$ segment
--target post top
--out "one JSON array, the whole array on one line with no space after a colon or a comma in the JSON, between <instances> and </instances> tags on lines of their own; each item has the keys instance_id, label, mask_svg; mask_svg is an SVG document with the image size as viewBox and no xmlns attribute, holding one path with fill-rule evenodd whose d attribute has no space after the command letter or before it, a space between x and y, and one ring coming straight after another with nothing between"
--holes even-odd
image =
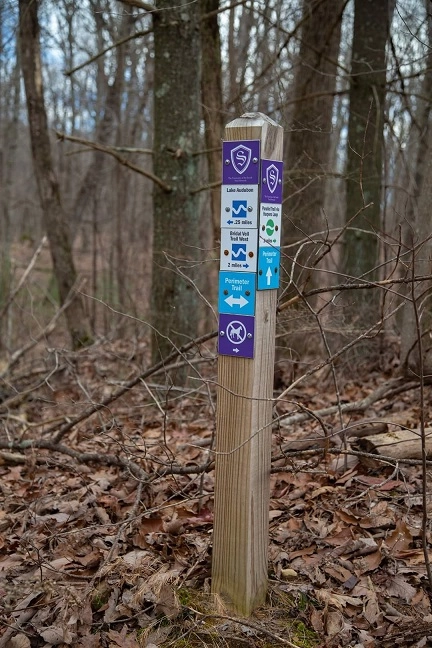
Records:
<instances>
[{"instance_id":1,"label":"post top","mask_svg":"<svg viewBox=\"0 0 432 648\"><path fill-rule=\"evenodd\" d=\"M280 128L283 128L278 125L275 121L263 113L259 112L248 112L236 118L227 124L226 127L254 126L261 126L265 124Z\"/></svg>"},{"instance_id":2,"label":"post top","mask_svg":"<svg viewBox=\"0 0 432 648\"><path fill-rule=\"evenodd\" d=\"M261 141L261 154L264 158L276 160L282 160L283 150L283 127L279 125L272 119L266 115L260 112L243 113L244 114L228 123L225 128L225 140L258 139Z\"/></svg>"}]
</instances>

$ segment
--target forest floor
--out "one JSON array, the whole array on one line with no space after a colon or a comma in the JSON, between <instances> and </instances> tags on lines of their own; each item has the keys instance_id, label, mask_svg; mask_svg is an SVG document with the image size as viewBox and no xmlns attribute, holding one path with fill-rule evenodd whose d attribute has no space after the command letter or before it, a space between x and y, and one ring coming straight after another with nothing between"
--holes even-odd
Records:
<instances>
[{"instance_id":1,"label":"forest floor","mask_svg":"<svg viewBox=\"0 0 432 648\"><path fill-rule=\"evenodd\" d=\"M201 356L209 359L192 389L177 389L159 371L116 397L124 385L145 370L147 351L145 344L131 341L100 342L78 354L51 348L18 366L0 385L0 648L51 646L74 646L82 648L156 646L184 647L206 645L236 647L281 645L308 648L427 646L432 632L432 609L423 545L431 543L429 477L418 462L384 460L353 450L354 440L342 438L341 429L366 421L385 421L394 426L418 428L421 412L418 386L393 378L390 371L371 373L367 379L343 380L338 406L328 369L315 373L278 402L275 408L270 510L269 581L267 602L248 619L237 617L210 594L214 473L211 441L215 432L215 391L216 367L212 340L201 348ZM430 408L432 387L425 386L424 400ZM108 405L94 412L94 405L114 396ZM427 424L432 416L429 408L424 414ZM427 514L423 516L424 497L427 501Z\"/></svg>"}]
</instances>

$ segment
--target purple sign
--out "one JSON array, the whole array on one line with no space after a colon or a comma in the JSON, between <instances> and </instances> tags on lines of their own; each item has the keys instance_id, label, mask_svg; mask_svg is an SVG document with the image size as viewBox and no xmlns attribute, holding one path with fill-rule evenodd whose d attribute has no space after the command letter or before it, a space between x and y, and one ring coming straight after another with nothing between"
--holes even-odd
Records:
<instances>
[{"instance_id":1,"label":"purple sign","mask_svg":"<svg viewBox=\"0 0 432 648\"><path fill-rule=\"evenodd\" d=\"M241 141L223 142L223 184L246 184L255 185L259 184L260 140L243 140Z\"/></svg>"},{"instance_id":2,"label":"purple sign","mask_svg":"<svg viewBox=\"0 0 432 648\"><path fill-rule=\"evenodd\" d=\"M268 203L281 204L282 200L283 184L282 185L283 166L283 162L268 160L263 159L261 169L261 203Z\"/></svg>"},{"instance_id":3,"label":"purple sign","mask_svg":"<svg viewBox=\"0 0 432 648\"><path fill-rule=\"evenodd\" d=\"M222 355L234 356L246 358L253 358L254 354L254 328L255 318L251 316L244 316L232 314L219 314L219 331L218 352Z\"/></svg>"}]
</instances>

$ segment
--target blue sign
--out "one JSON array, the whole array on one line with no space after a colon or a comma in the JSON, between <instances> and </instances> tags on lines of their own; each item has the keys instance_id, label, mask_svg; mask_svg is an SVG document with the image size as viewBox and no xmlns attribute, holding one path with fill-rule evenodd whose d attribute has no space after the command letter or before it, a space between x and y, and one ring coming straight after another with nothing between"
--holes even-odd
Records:
<instances>
[{"instance_id":1,"label":"blue sign","mask_svg":"<svg viewBox=\"0 0 432 648\"><path fill-rule=\"evenodd\" d=\"M219 354L237 357L249 358L253 358L254 352L254 327L255 319L254 317L238 315L219 314L219 333L218 348Z\"/></svg>"},{"instance_id":2,"label":"blue sign","mask_svg":"<svg viewBox=\"0 0 432 648\"><path fill-rule=\"evenodd\" d=\"M257 287L259 290L272 289L276 289L279 287L280 261L280 248L266 247L261 247L258 251L258 278Z\"/></svg>"},{"instance_id":3,"label":"blue sign","mask_svg":"<svg viewBox=\"0 0 432 648\"><path fill-rule=\"evenodd\" d=\"M251 316L255 314L256 275L256 273L241 272L243 273L222 271L219 274L219 294L218 307L219 313L226 313L247 315Z\"/></svg>"},{"instance_id":4,"label":"blue sign","mask_svg":"<svg viewBox=\"0 0 432 648\"><path fill-rule=\"evenodd\" d=\"M259 184L260 140L247 140L245 141L233 141L223 142L223 184Z\"/></svg>"}]
</instances>

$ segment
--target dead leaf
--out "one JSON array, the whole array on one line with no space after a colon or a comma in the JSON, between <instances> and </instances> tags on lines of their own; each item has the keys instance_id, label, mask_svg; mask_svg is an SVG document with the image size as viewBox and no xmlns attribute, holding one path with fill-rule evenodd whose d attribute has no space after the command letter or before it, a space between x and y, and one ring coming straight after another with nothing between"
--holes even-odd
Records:
<instances>
[{"instance_id":1,"label":"dead leaf","mask_svg":"<svg viewBox=\"0 0 432 648\"><path fill-rule=\"evenodd\" d=\"M396 528L385 538L385 546L393 556L397 556L399 552L408 551L411 545L413 538L411 533L406 523L403 519L398 519L396 523Z\"/></svg>"},{"instance_id":2,"label":"dead leaf","mask_svg":"<svg viewBox=\"0 0 432 648\"><path fill-rule=\"evenodd\" d=\"M172 586L165 584L161 588L158 594L156 605L156 614L161 614L169 619L175 619L178 615L180 611L181 607L177 597Z\"/></svg>"},{"instance_id":3,"label":"dead leaf","mask_svg":"<svg viewBox=\"0 0 432 648\"><path fill-rule=\"evenodd\" d=\"M7 648L29 648L31 647L30 638L23 634L19 634L9 639L9 640L7 644Z\"/></svg>"},{"instance_id":4,"label":"dead leaf","mask_svg":"<svg viewBox=\"0 0 432 648\"><path fill-rule=\"evenodd\" d=\"M362 574L364 574L370 571L373 571L378 568L382 561L384 557L380 550L365 555L360 558L355 560L354 563L357 570Z\"/></svg>"},{"instance_id":5,"label":"dead leaf","mask_svg":"<svg viewBox=\"0 0 432 648\"><path fill-rule=\"evenodd\" d=\"M387 592L390 596L394 596L402 599L408 603L410 603L417 592L417 590L412 586L400 575L397 575L390 578L385 584Z\"/></svg>"},{"instance_id":6,"label":"dead leaf","mask_svg":"<svg viewBox=\"0 0 432 648\"><path fill-rule=\"evenodd\" d=\"M141 648L134 635L135 634L127 634L127 627L125 624L120 632L113 630L108 631L108 636L110 640L110 648L116 648L114 647L125 648Z\"/></svg>"},{"instance_id":7,"label":"dead leaf","mask_svg":"<svg viewBox=\"0 0 432 648\"><path fill-rule=\"evenodd\" d=\"M63 628L59 626L55 626L53 625L42 630L38 632L46 642L51 645L68 644L68 645L72 644L74 640L76 635L70 632L68 628Z\"/></svg>"},{"instance_id":8,"label":"dead leaf","mask_svg":"<svg viewBox=\"0 0 432 648\"><path fill-rule=\"evenodd\" d=\"M381 613L376 593L373 588L371 581L368 578L371 588L369 592L368 592L366 604L364 608L364 615L368 622L372 625L377 622L380 617L381 617Z\"/></svg>"},{"instance_id":9,"label":"dead leaf","mask_svg":"<svg viewBox=\"0 0 432 648\"><path fill-rule=\"evenodd\" d=\"M355 606L363 606L363 601L359 598L352 597L347 595L343 595L335 593L330 590L319 589L315 591L316 598L321 601L325 605L331 605L341 610L348 604Z\"/></svg>"},{"instance_id":10,"label":"dead leaf","mask_svg":"<svg viewBox=\"0 0 432 648\"><path fill-rule=\"evenodd\" d=\"M342 615L340 612L334 610L327 612L326 625L326 632L329 637L335 636L340 633L344 626L344 623Z\"/></svg>"}]
</instances>

